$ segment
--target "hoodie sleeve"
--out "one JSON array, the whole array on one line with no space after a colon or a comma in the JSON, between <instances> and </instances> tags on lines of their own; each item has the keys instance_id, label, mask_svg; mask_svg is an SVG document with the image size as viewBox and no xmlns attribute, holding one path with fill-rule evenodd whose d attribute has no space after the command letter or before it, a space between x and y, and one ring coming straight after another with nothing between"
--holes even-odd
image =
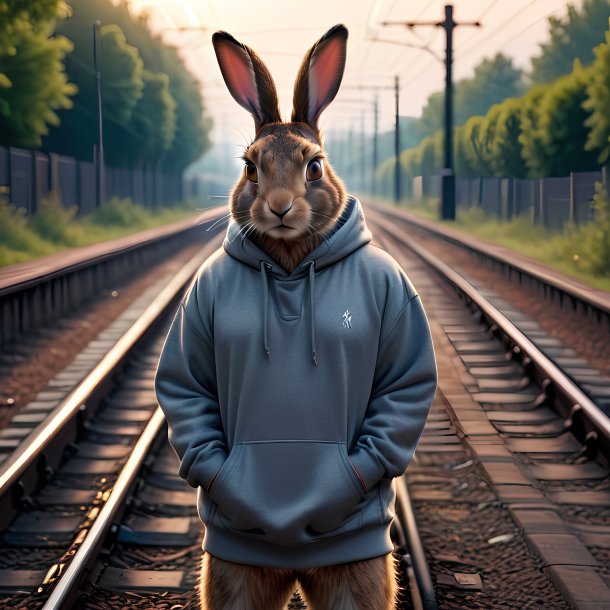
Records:
<instances>
[{"instance_id":1,"label":"hoodie sleeve","mask_svg":"<svg viewBox=\"0 0 610 610\"><path fill-rule=\"evenodd\" d=\"M428 324L419 296L413 296L404 306L395 319L388 324L381 338L370 400L362 424L359 437L349 456L366 491L372 488L382 477L393 478L403 474L412 458L417 443L422 433L429 409L435 394L437 382L435 358Z\"/></svg>"},{"instance_id":2,"label":"hoodie sleeve","mask_svg":"<svg viewBox=\"0 0 610 610\"><path fill-rule=\"evenodd\" d=\"M215 360L211 336L202 321L197 299L197 283L194 282L180 305L168 333L159 361L155 379L155 388L157 399L169 424L169 440L180 460L179 474L192 487L202 486L207 490L226 458L226 443L221 418L217 394Z\"/></svg>"}]
</instances>

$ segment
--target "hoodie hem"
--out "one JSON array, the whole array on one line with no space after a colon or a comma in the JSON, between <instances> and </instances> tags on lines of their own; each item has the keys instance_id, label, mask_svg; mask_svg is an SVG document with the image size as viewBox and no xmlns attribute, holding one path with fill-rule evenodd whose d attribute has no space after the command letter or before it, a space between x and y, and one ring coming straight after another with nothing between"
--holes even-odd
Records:
<instances>
[{"instance_id":1,"label":"hoodie hem","mask_svg":"<svg viewBox=\"0 0 610 610\"><path fill-rule=\"evenodd\" d=\"M244 537L211 525L206 527L202 546L203 550L220 559L236 563L266 567L301 569L327 566L365 560L388 554L395 549L390 534L391 521L372 527L337 536L320 539L303 545L281 546L262 541Z\"/></svg>"}]
</instances>

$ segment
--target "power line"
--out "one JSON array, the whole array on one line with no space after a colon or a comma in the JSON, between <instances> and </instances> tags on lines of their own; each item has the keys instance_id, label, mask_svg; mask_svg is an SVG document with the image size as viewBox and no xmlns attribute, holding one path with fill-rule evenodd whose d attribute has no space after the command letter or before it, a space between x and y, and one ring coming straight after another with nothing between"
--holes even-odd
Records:
<instances>
[{"instance_id":1,"label":"power line","mask_svg":"<svg viewBox=\"0 0 610 610\"><path fill-rule=\"evenodd\" d=\"M482 21L482 20L493 8L498 2L500 0L492 0L491 4L484 11L480 16L477 21Z\"/></svg>"},{"instance_id":2,"label":"power line","mask_svg":"<svg viewBox=\"0 0 610 610\"><path fill-rule=\"evenodd\" d=\"M508 44L539 23L555 13L565 8L565 6L562 2L562 5L545 14L545 15L534 21L507 40L502 43L504 45Z\"/></svg>"},{"instance_id":3,"label":"power line","mask_svg":"<svg viewBox=\"0 0 610 610\"><path fill-rule=\"evenodd\" d=\"M539 0L531 0L528 4L514 13L512 16L502 22L502 24L489 33L486 37L481 40L476 41L475 43L457 55L456 59L461 58L476 49L480 49L481 45L489 40L511 23L525 11Z\"/></svg>"}]
</instances>

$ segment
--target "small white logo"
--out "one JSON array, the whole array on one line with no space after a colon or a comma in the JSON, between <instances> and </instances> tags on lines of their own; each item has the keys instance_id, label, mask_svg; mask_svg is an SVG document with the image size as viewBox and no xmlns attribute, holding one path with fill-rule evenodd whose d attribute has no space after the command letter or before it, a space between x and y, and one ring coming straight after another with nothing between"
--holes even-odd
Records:
<instances>
[{"instance_id":1,"label":"small white logo","mask_svg":"<svg viewBox=\"0 0 610 610\"><path fill-rule=\"evenodd\" d=\"M343 317L343 326L347 328L351 328L352 327L351 322L351 315L349 311L350 310L346 310L342 317Z\"/></svg>"}]
</instances>

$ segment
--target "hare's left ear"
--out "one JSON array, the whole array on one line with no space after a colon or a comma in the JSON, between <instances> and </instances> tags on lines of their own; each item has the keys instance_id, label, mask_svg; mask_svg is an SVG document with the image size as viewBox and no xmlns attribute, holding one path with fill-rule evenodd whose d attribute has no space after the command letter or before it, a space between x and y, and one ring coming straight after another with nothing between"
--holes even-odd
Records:
<instances>
[{"instance_id":1,"label":"hare's left ear","mask_svg":"<svg viewBox=\"0 0 610 610\"><path fill-rule=\"evenodd\" d=\"M324 109L330 104L337 94L342 78L345 66L348 31L345 26L339 24L330 29L324 36L317 41L307 53L300 68L295 84L293 104L292 121L309 123L317 132L317 125L318 119Z\"/></svg>"}]
</instances>

